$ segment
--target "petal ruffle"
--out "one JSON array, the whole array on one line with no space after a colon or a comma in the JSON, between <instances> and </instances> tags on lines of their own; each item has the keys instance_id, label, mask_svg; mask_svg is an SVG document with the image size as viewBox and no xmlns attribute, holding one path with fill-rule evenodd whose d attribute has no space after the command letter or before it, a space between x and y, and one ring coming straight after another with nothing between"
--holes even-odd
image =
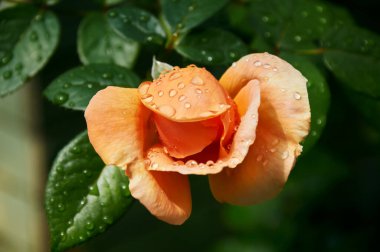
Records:
<instances>
[{"instance_id":1,"label":"petal ruffle","mask_svg":"<svg viewBox=\"0 0 380 252\"><path fill-rule=\"evenodd\" d=\"M190 215L192 206L191 201L191 195L189 182L187 176L172 172L168 172L150 171L146 170L144 162L140 162L130 166L128 166L126 171L130 180L129 187L132 196L137 199L154 215L159 219L171 224L178 225L182 224Z\"/></svg>"},{"instance_id":2,"label":"petal ruffle","mask_svg":"<svg viewBox=\"0 0 380 252\"><path fill-rule=\"evenodd\" d=\"M155 146L148 151L147 158L151 161L148 170L180 172L182 174L199 174L197 175L214 174L219 173L223 168L227 167L234 168L243 161L247 154L250 147L255 140L258 115L258 110L260 103L260 91L259 86L254 80L245 86L235 99L235 100L238 105L239 110L238 111L241 117L241 122L234 136L229 153L225 156L215 162L210 160L205 163L198 163L194 160L189 160L185 163L173 160L169 155L167 155L161 146ZM240 109L239 104L241 104Z\"/></svg>"},{"instance_id":3,"label":"petal ruffle","mask_svg":"<svg viewBox=\"0 0 380 252\"><path fill-rule=\"evenodd\" d=\"M149 141L149 127L147 123L149 116L151 112L140 102L137 89L122 88L110 86L98 92L91 100L85 112L85 116L87 124L89 139L95 150L106 164L113 164L125 168L125 165L135 161L138 159L143 159L143 154L145 142Z\"/></svg>"},{"instance_id":4,"label":"petal ruffle","mask_svg":"<svg viewBox=\"0 0 380 252\"><path fill-rule=\"evenodd\" d=\"M233 97L250 80L260 83L261 95L261 102L259 110L259 120L256 139L243 163L233 170L227 169L218 174L209 177L211 189L216 199L220 201L240 205L254 204L273 197L282 189L295 162L296 157L301 153L302 148L299 144L308 133L310 121L310 110L306 86L306 79L288 63L275 56L265 53L245 56L226 71L220 82Z\"/></svg>"}]
</instances>

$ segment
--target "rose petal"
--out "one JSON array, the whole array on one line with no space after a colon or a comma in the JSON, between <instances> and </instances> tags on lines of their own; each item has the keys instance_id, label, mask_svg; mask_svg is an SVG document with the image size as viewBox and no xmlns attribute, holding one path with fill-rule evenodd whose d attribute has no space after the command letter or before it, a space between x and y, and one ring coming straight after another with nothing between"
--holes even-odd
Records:
<instances>
[{"instance_id":1,"label":"rose petal","mask_svg":"<svg viewBox=\"0 0 380 252\"><path fill-rule=\"evenodd\" d=\"M199 164L194 160L188 160L185 164L182 162L173 160L172 158L165 153L162 146L155 146L148 151L147 158L151 161L149 170L166 171L174 171L183 174L197 174L202 175L219 173L223 168L228 167L233 168L243 161L248 152L250 146L255 140L258 115L257 111L260 103L260 92L259 85L253 81L247 84L236 97L235 100L238 105L240 104L239 112L241 117L241 123L234 136L229 153L224 157L220 159L215 163L210 160L209 162Z\"/></svg>"},{"instance_id":2,"label":"rose petal","mask_svg":"<svg viewBox=\"0 0 380 252\"><path fill-rule=\"evenodd\" d=\"M260 107L260 121L264 120L274 131L284 131L286 134L286 138L298 143L308 134L310 118L310 109L306 85L307 81L298 70L294 69L289 63L273 55L266 53L259 53L245 56L228 69L223 75L220 82L230 95L234 97L240 89L244 86L251 80L255 80L260 83L261 97L262 101Z\"/></svg>"},{"instance_id":3,"label":"rose petal","mask_svg":"<svg viewBox=\"0 0 380 252\"><path fill-rule=\"evenodd\" d=\"M190 215L192 206L191 205L191 195L189 182L187 176L171 172L148 171L145 167L143 161L127 167L127 174L130 180L129 187L132 196L137 199L154 215L159 219L171 224L178 225L182 224Z\"/></svg>"},{"instance_id":4,"label":"rose petal","mask_svg":"<svg viewBox=\"0 0 380 252\"><path fill-rule=\"evenodd\" d=\"M116 87L108 87L100 91L92 98L85 112L85 116L87 124L89 139L95 150L106 164L113 164L124 168L126 164L128 164L138 159L143 159L144 142L148 141L149 136L147 122L149 115L151 112L143 106L139 99L137 89L122 88Z\"/></svg>"},{"instance_id":5,"label":"rose petal","mask_svg":"<svg viewBox=\"0 0 380 252\"><path fill-rule=\"evenodd\" d=\"M146 107L158 114L170 120L180 122L191 122L203 120L216 117L225 112L229 107L226 98L226 94L218 81L213 76L213 75L203 68L198 68L192 65L186 68L180 68L176 67L172 70L161 74L159 78L153 82L144 82L139 87L139 91L142 101Z\"/></svg>"},{"instance_id":6,"label":"rose petal","mask_svg":"<svg viewBox=\"0 0 380 252\"><path fill-rule=\"evenodd\" d=\"M157 114L154 114L154 119L161 141L166 148L166 150L172 157L179 158L183 158L200 152L215 140L218 134L218 130L220 126L220 122L217 118L208 119L204 121L194 122L177 122L169 120Z\"/></svg>"},{"instance_id":7,"label":"rose petal","mask_svg":"<svg viewBox=\"0 0 380 252\"><path fill-rule=\"evenodd\" d=\"M226 169L219 174L209 177L211 189L216 199L220 201L240 205L254 204L273 197L279 192L285 183L298 155L303 148L298 144L308 134L310 121L310 110L306 86L306 79L288 63L275 56L264 53L245 56L226 71L221 80L222 84L232 96L241 88L245 86L248 80L260 83L261 93L261 101L259 112L260 117L257 129L257 137L243 163L233 170Z\"/></svg>"}]
</instances>

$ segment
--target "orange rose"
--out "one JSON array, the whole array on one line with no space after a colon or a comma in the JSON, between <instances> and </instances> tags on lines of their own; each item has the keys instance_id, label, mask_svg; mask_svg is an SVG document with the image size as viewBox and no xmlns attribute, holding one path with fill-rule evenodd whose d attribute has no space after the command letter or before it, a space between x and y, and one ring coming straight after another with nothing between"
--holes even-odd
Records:
<instances>
[{"instance_id":1,"label":"orange rose","mask_svg":"<svg viewBox=\"0 0 380 252\"><path fill-rule=\"evenodd\" d=\"M218 201L239 205L254 204L275 196L282 188L302 148L300 143L308 133L310 121L310 110L306 85L307 80L288 63L277 57L266 53L247 55L231 66L218 81L206 70L192 65L185 68L176 67L172 70L161 74L159 78L151 82L143 82L138 89L129 88L109 87L100 91L92 98L85 112L89 138L96 151L106 164L112 164L124 168L130 180L129 188L133 197L137 199L156 217L171 224L181 224L189 217L191 210L191 195L187 174L208 175L212 193Z\"/></svg>"}]
</instances>

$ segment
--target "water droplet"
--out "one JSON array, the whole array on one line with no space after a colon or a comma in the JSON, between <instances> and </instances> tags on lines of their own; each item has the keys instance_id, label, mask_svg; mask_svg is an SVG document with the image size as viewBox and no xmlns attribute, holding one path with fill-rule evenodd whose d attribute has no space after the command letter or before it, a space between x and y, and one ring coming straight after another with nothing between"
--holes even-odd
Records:
<instances>
[{"instance_id":1,"label":"water droplet","mask_svg":"<svg viewBox=\"0 0 380 252\"><path fill-rule=\"evenodd\" d=\"M208 56L207 59L210 63L213 59L211 56Z\"/></svg>"},{"instance_id":2,"label":"water droplet","mask_svg":"<svg viewBox=\"0 0 380 252\"><path fill-rule=\"evenodd\" d=\"M182 23L178 23L177 26L178 30L179 29L183 28L183 24Z\"/></svg>"},{"instance_id":3,"label":"water droplet","mask_svg":"<svg viewBox=\"0 0 380 252\"><path fill-rule=\"evenodd\" d=\"M276 137L272 142L273 147L274 146L278 144L279 142L279 141Z\"/></svg>"},{"instance_id":4,"label":"water droplet","mask_svg":"<svg viewBox=\"0 0 380 252\"><path fill-rule=\"evenodd\" d=\"M103 73L102 76L104 79L112 79L112 75L109 73Z\"/></svg>"},{"instance_id":5,"label":"water droplet","mask_svg":"<svg viewBox=\"0 0 380 252\"><path fill-rule=\"evenodd\" d=\"M172 74L171 74L169 78L169 80L173 80L177 79L181 77L181 74L176 72Z\"/></svg>"},{"instance_id":6,"label":"water droplet","mask_svg":"<svg viewBox=\"0 0 380 252\"><path fill-rule=\"evenodd\" d=\"M188 8L188 11L192 11L196 8L195 7L194 5L190 5Z\"/></svg>"},{"instance_id":7,"label":"water droplet","mask_svg":"<svg viewBox=\"0 0 380 252\"><path fill-rule=\"evenodd\" d=\"M63 83L63 88L67 89L68 88L72 85L69 83L65 83L64 85Z\"/></svg>"},{"instance_id":8,"label":"water droplet","mask_svg":"<svg viewBox=\"0 0 380 252\"><path fill-rule=\"evenodd\" d=\"M302 11L301 14L303 17L306 17L310 14L306 11Z\"/></svg>"},{"instance_id":9,"label":"water droplet","mask_svg":"<svg viewBox=\"0 0 380 252\"><path fill-rule=\"evenodd\" d=\"M105 216L102 218L104 219L102 220L108 224L112 224L112 218L109 217L109 216Z\"/></svg>"},{"instance_id":10,"label":"water droplet","mask_svg":"<svg viewBox=\"0 0 380 252\"><path fill-rule=\"evenodd\" d=\"M56 183L55 184L55 188L59 188L60 187L60 183L58 182Z\"/></svg>"},{"instance_id":11,"label":"water droplet","mask_svg":"<svg viewBox=\"0 0 380 252\"><path fill-rule=\"evenodd\" d=\"M232 65L232 67L236 67L237 63L235 62L233 62Z\"/></svg>"},{"instance_id":12,"label":"water droplet","mask_svg":"<svg viewBox=\"0 0 380 252\"><path fill-rule=\"evenodd\" d=\"M85 198L84 200L81 200L80 203L81 206L84 206L86 202Z\"/></svg>"},{"instance_id":13,"label":"water droplet","mask_svg":"<svg viewBox=\"0 0 380 252\"><path fill-rule=\"evenodd\" d=\"M316 131L312 131L311 134L313 136L317 136L317 132Z\"/></svg>"},{"instance_id":14,"label":"water droplet","mask_svg":"<svg viewBox=\"0 0 380 252\"><path fill-rule=\"evenodd\" d=\"M72 222L74 221L70 220L66 223L70 226L74 223Z\"/></svg>"},{"instance_id":15,"label":"water droplet","mask_svg":"<svg viewBox=\"0 0 380 252\"><path fill-rule=\"evenodd\" d=\"M187 102L184 104L184 106L187 110L188 109L191 107L191 104Z\"/></svg>"},{"instance_id":16,"label":"water droplet","mask_svg":"<svg viewBox=\"0 0 380 252\"><path fill-rule=\"evenodd\" d=\"M202 50L201 53L202 55L206 55L206 51L204 50Z\"/></svg>"},{"instance_id":17,"label":"water droplet","mask_svg":"<svg viewBox=\"0 0 380 252\"><path fill-rule=\"evenodd\" d=\"M165 94L164 93L161 89L158 93L158 96L161 97Z\"/></svg>"},{"instance_id":18,"label":"water droplet","mask_svg":"<svg viewBox=\"0 0 380 252\"><path fill-rule=\"evenodd\" d=\"M287 90L282 88L281 91L281 92L285 92Z\"/></svg>"},{"instance_id":19,"label":"water droplet","mask_svg":"<svg viewBox=\"0 0 380 252\"><path fill-rule=\"evenodd\" d=\"M318 120L317 118L317 124L320 125L324 122L323 121L320 117Z\"/></svg>"},{"instance_id":20,"label":"water droplet","mask_svg":"<svg viewBox=\"0 0 380 252\"><path fill-rule=\"evenodd\" d=\"M268 31L266 32L264 32L264 36L265 38L269 38L273 35Z\"/></svg>"},{"instance_id":21,"label":"water droplet","mask_svg":"<svg viewBox=\"0 0 380 252\"><path fill-rule=\"evenodd\" d=\"M159 166L159 164L157 163L152 163L151 165L152 169L157 169Z\"/></svg>"},{"instance_id":22,"label":"water droplet","mask_svg":"<svg viewBox=\"0 0 380 252\"><path fill-rule=\"evenodd\" d=\"M180 102L186 99L186 96L182 95L180 97L179 95L178 101L180 101Z\"/></svg>"},{"instance_id":23,"label":"water droplet","mask_svg":"<svg viewBox=\"0 0 380 252\"><path fill-rule=\"evenodd\" d=\"M204 85L204 81L198 76L196 76L192 78L191 83L195 85Z\"/></svg>"},{"instance_id":24,"label":"water droplet","mask_svg":"<svg viewBox=\"0 0 380 252\"><path fill-rule=\"evenodd\" d=\"M61 237L61 241L64 241L66 238L66 236L64 232L61 232L60 235Z\"/></svg>"},{"instance_id":25,"label":"water droplet","mask_svg":"<svg viewBox=\"0 0 380 252\"><path fill-rule=\"evenodd\" d=\"M43 15L39 14L38 13L35 17L35 21L39 21L42 20Z\"/></svg>"},{"instance_id":26,"label":"water droplet","mask_svg":"<svg viewBox=\"0 0 380 252\"><path fill-rule=\"evenodd\" d=\"M63 104L64 103L68 100L68 95L66 93L60 92L59 93L55 95L54 100L55 103L59 105Z\"/></svg>"},{"instance_id":27,"label":"water droplet","mask_svg":"<svg viewBox=\"0 0 380 252\"><path fill-rule=\"evenodd\" d=\"M271 148L270 151L271 152L273 153L276 152L276 148Z\"/></svg>"},{"instance_id":28,"label":"water droplet","mask_svg":"<svg viewBox=\"0 0 380 252\"><path fill-rule=\"evenodd\" d=\"M194 160L189 160L186 162L186 166L193 167L197 165L198 163Z\"/></svg>"},{"instance_id":29,"label":"water droplet","mask_svg":"<svg viewBox=\"0 0 380 252\"><path fill-rule=\"evenodd\" d=\"M236 57L236 53L234 52L230 52L229 56L232 58L235 58Z\"/></svg>"},{"instance_id":30,"label":"water droplet","mask_svg":"<svg viewBox=\"0 0 380 252\"><path fill-rule=\"evenodd\" d=\"M207 161L206 164L208 166L210 166L214 165L214 162L211 160Z\"/></svg>"},{"instance_id":31,"label":"water droplet","mask_svg":"<svg viewBox=\"0 0 380 252\"><path fill-rule=\"evenodd\" d=\"M108 16L110 17L114 17L118 14L116 12L112 11L108 13Z\"/></svg>"},{"instance_id":32,"label":"water droplet","mask_svg":"<svg viewBox=\"0 0 380 252\"><path fill-rule=\"evenodd\" d=\"M87 175L89 173L88 170L84 169L86 170L83 170L83 174Z\"/></svg>"},{"instance_id":33,"label":"water droplet","mask_svg":"<svg viewBox=\"0 0 380 252\"><path fill-rule=\"evenodd\" d=\"M302 37L298 35L296 35L295 37L294 35L294 40L297 42L301 42L302 41Z\"/></svg>"},{"instance_id":34,"label":"water droplet","mask_svg":"<svg viewBox=\"0 0 380 252\"><path fill-rule=\"evenodd\" d=\"M323 12L324 10L323 6L319 5L318 6L317 4L316 9L318 12Z\"/></svg>"},{"instance_id":35,"label":"water droplet","mask_svg":"<svg viewBox=\"0 0 380 252\"><path fill-rule=\"evenodd\" d=\"M327 19L323 17L322 16L319 20L322 24L326 24L327 23Z\"/></svg>"},{"instance_id":36,"label":"water droplet","mask_svg":"<svg viewBox=\"0 0 380 252\"><path fill-rule=\"evenodd\" d=\"M99 225L99 227L98 228L100 232L104 232L105 228L103 225Z\"/></svg>"},{"instance_id":37,"label":"water droplet","mask_svg":"<svg viewBox=\"0 0 380 252\"><path fill-rule=\"evenodd\" d=\"M154 97L150 94L145 94L147 95L144 95L141 97L142 101L147 102L145 103L149 103L153 101Z\"/></svg>"},{"instance_id":38,"label":"water droplet","mask_svg":"<svg viewBox=\"0 0 380 252\"><path fill-rule=\"evenodd\" d=\"M5 56L1 59L1 63L4 64L8 63L10 61L12 57L11 55L7 55Z\"/></svg>"},{"instance_id":39,"label":"water droplet","mask_svg":"<svg viewBox=\"0 0 380 252\"><path fill-rule=\"evenodd\" d=\"M123 185L121 186L122 190L126 190L127 189L127 185Z\"/></svg>"},{"instance_id":40,"label":"water droplet","mask_svg":"<svg viewBox=\"0 0 380 252\"><path fill-rule=\"evenodd\" d=\"M5 71L3 74L3 78L6 79L10 79L12 76L12 71L8 70L10 71Z\"/></svg>"},{"instance_id":41,"label":"water droplet","mask_svg":"<svg viewBox=\"0 0 380 252\"><path fill-rule=\"evenodd\" d=\"M262 66L266 69L270 68L270 65L269 64L265 64Z\"/></svg>"},{"instance_id":42,"label":"water droplet","mask_svg":"<svg viewBox=\"0 0 380 252\"><path fill-rule=\"evenodd\" d=\"M158 108L158 109L162 114L166 116L171 117L175 115L176 111L172 106L168 105L163 105Z\"/></svg>"},{"instance_id":43,"label":"water droplet","mask_svg":"<svg viewBox=\"0 0 380 252\"><path fill-rule=\"evenodd\" d=\"M29 38L30 38L31 41L37 41L38 40L38 36L36 32L34 31L32 31Z\"/></svg>"},{"instance_id":44,"label":"water droplet","mask_svg":"<svg viewBox=\"0 0 380 252\"><path fill-rule=\"evenodd\" d=\"M258 155L256 159L259 163L263 158L263 156L262 155Z\"/></svg>"},{"instance_id":45,"label":"water droplet","mask_svg":"<svg viewBox=\"0 0 380 252\"><path fill-rule=\"evenodd\" d=\"M141 17L140 15L140 20L144 22L148 20L148 17L144 15L142 15Z\"/></svg>"},{"instance_id":46,"label":"water droplet","mask_svg":"<svg viewBox=\"0 0 380 252\"><path fill-rule=\"evenodd\" d=\"M58 203L57 209L58 207L58 211L63 212L65 210L65 206L64 205L60 203L59 205Z\"/></svg>"},{"instance_id":47,"label":"water droplet","mask_svg":"<svg viewBox=\"0 0 380 252\"><path fill-rule=\"evenodd\" d=\"M93 84L92 83L88 83L87 86L89 89L93 88Z\"/></svg>"},{"instance_id":48,"label":"water droplet","mask_svg":"<svg viewBox=\"0 0 380 252\"><path fill-rule=\"evenodd\" d=\"M153 40L153 37L152 36L148 36L146 40L149 42Z\"/></svg>"},{"instance_id":49,"label":"water droplet","mask_svg":"<svg viewBox=\"0 0 380 252\"><path fill-rule=\"evenodd\" d=\"M174 97L177 93L177 91L173 89L172 88L169 92L169 97Z\"/></svg>"},{"instance_id":50,"label":"water droplet","mask_svg":"<svg viewBox=\"0 0 380 252\"><path fill-rule=\"evenodd\" d=\"M281 155L281 159L285 160L286 159L288 158L289 154L289 152L288 151L284 151Z\"/></svg>"},{"instance_id":51,"label":"water droplet","mask_svg":"<svg viewBox=\"0 0 380 252\"><path fill-rule=\"evenodd\" d=\"M178 88L179 89L183 89L185 86L185 84L181 82L180 83L179 82L177 86Z\"/></svg>"},{"instance_id":52,"label":"water droplet","mask_svg":"<svg viewBox=\"0 0 380 252\"><path fill-rule=\"evenodd\" d=\"M196 91L195 92L198 94L202 94L202 90L198 88L194 90Z\"/></svg>"},{"instance_id":53,"label":"water droplet","mask_svg":"<svg viewBox=\"0 0 380 252\"><path fill-rule=\"evenodd\" d=\"M301 98L301 96L299 92L295 92L293 95L293 96L296 100L300 100Z\"/></svg>"},{"instance_id":54,"label":"water droplet","mask_svg":"<svg viewBox=\"0 0 380 252\"><path fill-rule=\"evenodd\" d=\"M257 67L262 65L262 63L261 62L257 60L257 61L254 62L254 66L258 66Z\"/></svg>"},{"instance_id":55,"label":"water droplet","mask_svg":"<svg viewBox=\"0 0 380 252\"><path fill-rule=\"evenodd\" d=\"M268 160L264 160L263 162L263 166L266 166L268 164Z\"/></svg>"},{"instance_id":56,"label":"water droplet","mask_svg":"<svg viewBox=\"0 0 380 252\"><path fill-rule=\"evenodd\" d=\"M147 94L148 90L150 86L150 84L148 83L145 83L141 84L138 88L140 94L143 95Z\"/></svg>"},{"instance_id":57,"label":"water droplet","mask_svg":"<svg viewBox=\"0 0 380 252\"><path fill-rule=\"evenodd\" d=\"M86 229L91 230L95 229L94 228L94 224L92 222L88 221L86 223Z\"/></svg>"},{"instance_id":58,"label":"water droplet","mask_svg":"<svg viewBox=\"0 0 380 252\"><path fill-rule=\"evenodd\" d=\"M83 241L84 239L84 237L83 236L79 236L79 240Z\"/></svg>"}]
</instances>

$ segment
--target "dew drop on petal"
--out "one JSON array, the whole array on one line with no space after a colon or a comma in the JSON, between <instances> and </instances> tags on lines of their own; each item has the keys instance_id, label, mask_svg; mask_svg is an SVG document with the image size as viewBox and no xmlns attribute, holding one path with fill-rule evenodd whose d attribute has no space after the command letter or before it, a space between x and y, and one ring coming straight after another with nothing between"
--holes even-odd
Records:
<instances>
[{"instance_id":1,"label":"dew drop on petal","mask_svg":"<svg viewBox=\"0 0 380 252\"><path fill-rule=\"evenodd\" d=\"M181 82L177 84L178 89L183 89L185 86L186 85L182 82Z\"/></svg>"},{"instance_id":2,"label":"dew drop on petal","mask_svg":"<svg viewBox=\"0 0 380 252\"><path fill-rule=\"evenodd\" d=\"M161 97L163 96L164 92L162 90L158 92L158 96Z\"/></svg>"},{"instance_id":3,"label":"dew drop on petal","mask_svg":"<svg viewBox=\"0 0 380 252\"><path fill-rule=\"evenodd\" d=\"M201 77L195 76L191 81L192 84L197 85L204 85L204 81L200 78Z\"/></svg>"},{"instance_id":4,"label":"dew drop on petal","mask_svg":"<svg viewBox=\"0 0 380 252\"><path fill-rule=\"evenodd\" d=\"M256 160L259 162L263 159L263 156L262 155L258 155Z\"/></svg>"},{"instance_id":5,"label":"dew drop on petal","mask_svg":"<svg viewBox=\"0 0 380 252\"><path fill-rule=\"evenodd\" d=\"M172 88L169 92L169 97L174 97L177 93L177 91L173 89Z\"/></svg>"},{"instance_id":6,"label":"dew drop on petal","mask_svg":"<svg viewBox=\"0 0 380 252\"><path fill-rule=\"evenodd\" d=\"M202 90L197 88L196 90L195 88L195 92L198 94L202 94Z\"/></svg>"},{"instance_id":7,"label":"dew drop on petal","mask_svg":"<svg viewBox=\"0 0 380 252\"><path fill-rule=\"evenodd\" d=\"M169 80L173 80L177 79L181 77L181 74L180 73L176 73L176 72L172 74L169 78Z\"/></svg>"},{"instance_id":8,"label":"dew drop on petal","mask_svg":"<svg viewBox=\"0 0 380 252\"><path fill-rule=\"evenodd\" d=\"M296 100L300 100L301 98L301 96L299 92L295 92L293 95L293 96Z\"/></svg>"},{"instance_id":9,"label":"dew drop on petal","mask_svg":"<svg viewBox=\"0 0 380 252\"><path fill-rule=\"evenodd\" d=\"M182 95L178 97L178 101L180 101L180 102L186 99L186 96Z\"/></svg>"},{"instance_id":10,"label":"dew drop on petal","mask_svg":"<svg viewBox=\"0 0 380 252\"><path fill-rule=\"evenodd\" d=\"M159 164L157 163L152 163L151 166L153 169L157 169L159 166Z\"/></svg>"},{"instance_id":11,"label":"dew drop on petal","mask_svg":"<svg viewBox=\"0 0 380 252\"><path fill-rule=\"evenodd\" d=\"M254 66L261 66L263 64L259 61L255 61L254 64Z\"/></svg>"},{"instance_id":12,"label":"dew drop on petal","mask_svg":"<svg viewBox=\"0 0 380 252\"><path fill-rule=\"evenodd\" d=\"M265 64L262 66L266 69L270 68L270 65L269 64Z\"/></svg>"},{"instance_id":13,"label":"dew drop on petal","mask_svg":"<svg viewBox=\"0 0 380 252\"><path fill-rule=\"evenodd\" d=\"M147 94L141 97L143 101L149 103L153 101L154 98L151 94Z\"/></svg>"},{"instance_id":14,"label":"dew drop on petal","mask_svg":"<svg viewBox=\"0 0 380 252\"><path fill-rule=\"evenodd\" d=\"M286 159L288 158L289 154L289 152L288 151L284 151L281 155L281 159L285 160Z\"/></svg>"},{"instance_id":15,"label":"dew drop on petal","mask_svg":"<svg viewBox=\"0 0 380 252\"><path fill-rule=\"evenodd\" d=\"M162 114L166 116L171 117L175 115L176 111L172 106L168 105L163 105L158 108L158 109Z\"/></svg>"},{"instance_id":16,"label":"dew drop on petal","mask_svg":"<svg viewBox=\"0 0 380 252\"><path fill-rule=\"evenodd\" d=\"M198 163L194 160L189 160L186 162L186 166L188 166L192 167L197 165Z\"/></svg>"},{"instance_id":17,"label":"dew drop on petal","mask_svg":"<svg viewBox=\"0 0 380 252\"><path fill-rule=\"evenodd\" d=\"M141 84L138 89L141 95L143 95L147 94L148 90L150 85L147 83L143 84Z\"/></svg>"},{"instance_id":18,"label":"dew drop on petal","mask_svg":"<svg viewBox=\"0 0 380 252\"><path fill-rule=\"evenodd\" d=\"M184 104L184 106L187 110L188 109L191 107L191 104L187 102Z\"/></svg>"}]
</instances>

